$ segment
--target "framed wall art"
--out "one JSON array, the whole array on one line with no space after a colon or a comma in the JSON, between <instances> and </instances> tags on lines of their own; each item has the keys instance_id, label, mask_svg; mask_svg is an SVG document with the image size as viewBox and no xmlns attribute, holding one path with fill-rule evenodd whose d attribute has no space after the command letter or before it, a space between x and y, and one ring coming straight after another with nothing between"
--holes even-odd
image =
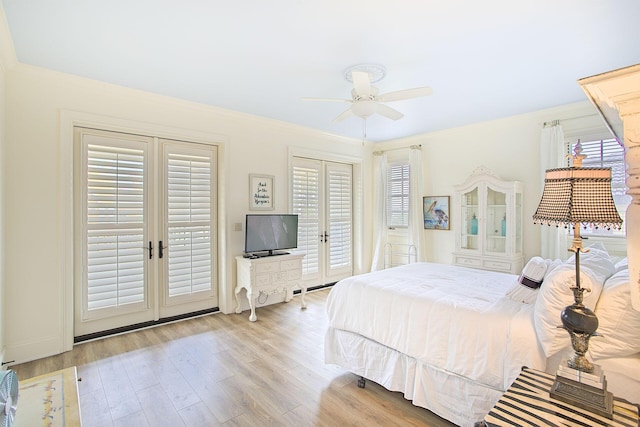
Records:
<instances>
[{"instance_id":1,"label":"framed wall art","mask_svg":"<svg viewBox=\"0 0 640 427\"><path fill-rule=\"evenodd\" d=\"M250 210L274 210L275 206L274 201L274 177L271 175L267 175L249 174L249 206Z\"/></svg>"},{"instance_id":2,"label":"framed wall art","mask_svg":"<svg viewBox=\"0 0 640 427\"><path fill-rule=\"evenodd\" d=\"M450 230L450 196L427 196L422 199L423 201L424 229L445 230Z\"/></svg>"}]
</instances>

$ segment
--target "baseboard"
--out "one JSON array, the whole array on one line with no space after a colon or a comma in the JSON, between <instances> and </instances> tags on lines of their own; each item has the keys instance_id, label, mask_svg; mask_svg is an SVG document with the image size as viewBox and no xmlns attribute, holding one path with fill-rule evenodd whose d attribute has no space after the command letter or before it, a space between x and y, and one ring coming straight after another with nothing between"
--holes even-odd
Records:
<instances>
[{"instance_id":1,"label":"baseboard","mask_svg":"<svg viewBox=\"0 0 640 427\"><path fill-rule=\"evenodd\" d=\"M307 288L307 292L310 292L323 289L330 287L331 287L337 283L338 282L334 282L330 283L326 283L328 284L314 286ZM295 290L294 289L294 294L301 294L301 290L299 289Z\"/></svg>"},{"instance_id":2,"label":"baseboard","mask_svg":"<svg viewBox=\"0 0 640 427\"><path fill-rule=\"evenodd\" d=\"M15 346L7 346L6 351L3 355L3 361L6 359L5 366L9 366L28 362L46 357L63 353L64 349L62 337L49 337L38 341L20 344Z\"/></svg>"},{"instance_id":3,"label":"baseboard","mask_svg":"<svg viewBox=\"0 0 640 427\"><path fill-rule=\"evenodd\" d=\"M76 344L115 335L119 335L125 333L148 328L187 319L203 316L219 312L219 307L214 307L189 313L163 318L156 321L152 321L135 324L112 329L98 332L75 337L74 340L74 344Z\"/></svg>"}]
</instances>

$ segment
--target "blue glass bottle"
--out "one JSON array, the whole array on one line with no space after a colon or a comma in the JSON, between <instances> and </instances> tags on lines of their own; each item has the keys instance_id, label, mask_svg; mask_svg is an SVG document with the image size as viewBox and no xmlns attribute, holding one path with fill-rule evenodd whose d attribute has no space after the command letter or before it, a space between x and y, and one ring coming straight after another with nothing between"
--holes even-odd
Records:
<instances>
[{"instance_id":1,"label":"blue glass bottle","mask_svg":"<svg viewBox=\"0 0 640 427\"><path fill-rule=\"evenodd\" d=\"M502 236L506 236L506 213L501 222L501 234Z\"/></svg>"},{"instance_id":2,"label":"blue glass bottle","mask_svg":"<svg viewBox=\"0 0 640 427\"><path fill-rule=\"evenodd\" d=\"M470 234L475 235L477 235L478 231L478 220L476 217L475 213L474 213L470 222Z\"/></svg>"}]
</instances>

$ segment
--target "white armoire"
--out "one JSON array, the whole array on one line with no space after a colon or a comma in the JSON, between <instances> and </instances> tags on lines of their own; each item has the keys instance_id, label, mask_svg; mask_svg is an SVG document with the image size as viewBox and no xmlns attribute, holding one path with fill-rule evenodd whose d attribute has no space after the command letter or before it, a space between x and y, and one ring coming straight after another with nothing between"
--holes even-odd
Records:
<instances>
[{"instance_id":1,"label":"white armoire","mask_svg":"<svg viewBox=\"0 0 640 427\"><path fill-rule=\"evenodd\" d=\"M455 186L454 202L452 207L454 219L453 227L455 231L455 250L453 254L453 264L468 267L519 274L523 266L523 210L522 183L515 181L504 181L489 169L482 166L474 171L463 184Z\"/></svg>"}]
</instances>

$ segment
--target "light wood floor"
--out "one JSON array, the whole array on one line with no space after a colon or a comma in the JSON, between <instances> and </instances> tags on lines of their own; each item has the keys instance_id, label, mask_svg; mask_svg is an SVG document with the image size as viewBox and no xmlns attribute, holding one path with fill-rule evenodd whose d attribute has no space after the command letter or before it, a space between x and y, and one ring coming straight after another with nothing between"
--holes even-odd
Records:
<instances>
[{"instance_id":1,"label":"light wood floor","mask_svg":"<svg viewBox=\"0 0 640 427\"><path fill-rule=\"evenodd\" d=\"M323 363L323 345L326 326L325 301L328 288L307 294L308 309L301 311L297 295L291 302L262 307L257 310L258 322L248 322L248 311L233 315L215 314L77 345L70 352L36 361L14 366L19 380L77 365L81 413L84 427L119 426L230 426L448 426L452 425L424 409L414 406L399 393L390 392L369 380L364 389L357 388L357 376L337 367Z\"/></svg>"}]
</instances>

